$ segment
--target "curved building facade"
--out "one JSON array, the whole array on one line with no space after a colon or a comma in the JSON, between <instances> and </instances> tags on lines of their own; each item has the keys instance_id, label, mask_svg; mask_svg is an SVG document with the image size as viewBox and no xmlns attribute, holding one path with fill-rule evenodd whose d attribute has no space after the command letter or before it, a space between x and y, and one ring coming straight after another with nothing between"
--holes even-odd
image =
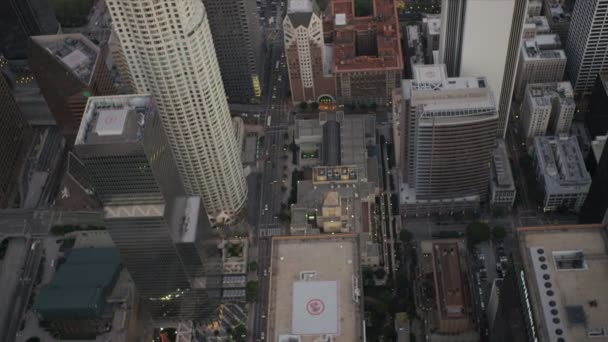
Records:
<instances>
[{"instance_id":1,"label":"curved building facade","mask_svg":"<svg viewBox=\"0 0 608 342\"><path fill-rule=\"evenodd\" d=\"M186 191L189 195L198 195L202 197L209 216L213 219L221 221L232 218L244 205L248 194L240 158L240 151L233 128L205 8L200 0L108 0L107 4L113 19L114 27L122 45L135 88L138 93L152 93L155 99Z\"/></svg>"}]
</instances>

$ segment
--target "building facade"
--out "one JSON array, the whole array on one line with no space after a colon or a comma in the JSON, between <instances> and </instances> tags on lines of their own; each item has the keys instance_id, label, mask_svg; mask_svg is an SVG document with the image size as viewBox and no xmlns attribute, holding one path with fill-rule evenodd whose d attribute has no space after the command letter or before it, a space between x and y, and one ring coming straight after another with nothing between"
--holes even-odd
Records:
<instances>
[{"instance_id":1,"label":"building facade","mask_svg":"<svg viewBox=\"0 0 608 342\"><path fill-rule=\"evenodd\" d=\"M576 109L573 90L570 82L555 82L553 83L547 83L529 84L526 90L526 95L522 107L522 118L526 136L530 138L547 134L563 134L569 132Z\"/></svg>"},{"instance_id":2,"label":"building facade","mask_svg":"<svg viewBox=\"0 0 608 342\"><path fill-rule=\"evenodd\" d=\"M185 191L178 174L176 164L161 122L156 104L150 95L123 95L125 96L91 97L88 103L75 144L69 172L80 185L98 198L103 206L105 224L151 316L159 321L175 319L204 319L216 308L211 303L211 297L219 297L210 293L219 271L212 276L208 272L219 268L219 261L210 255L214 250L210 224L200 197L185 197ZM202 283L209 285L208 289L203 289Z\"/></svg>"},{"instance_id":3,"label":"building facade","mask_svg":"<svg viewBox=\"0 0 608 342\"><path fill-rule=\"evenodd\" d=\"M283 22L285 52L288 69L292 100L294 103L316 101L323 95L329 95L335 99L335 80L331 72L331 46L324 43L323 25L319 8L314 0L292 0L288 2L287 15Z\"/></svg>"},{"instance_id":4,"label":"building facade","mask_svg":"<svg viewBox=\"0 0 608 342\"><path fill-rule=\"evenodd\" d=\"M568 58L567 72L577 95L589 95L592 89L598 73L606 69L608 65L608 51L605 47L608 42L608 25L603 25L608 16L608 0L592 0L590 1L579 1L575 2L567 38L566 51Z\"/></svg>"},{"instance_id":5,"label":"building facade","mask_svg":"<svg viewBox=\"0 0 608 342\"><path fill-rule=\"evenodd\" d=\"M6 208L18 195L18 184L20 169L32 136L31 128L25 119L16 102L8 81L0 69L0 111L3 115L0 115L0 208Z\"/></svg>"},{"instance_id":6,"label":"building facade","mask_svg":"<svg viewBox=\"0 0 608 342\"><path fill-rule=\"evenodd\" d=\"M561 47L559 36L551 33L546 35L538 35L531 39L523 40L521 44L520 53L514 92L514 97L520 101L524 95L526 87L529 83L554 82L562 81L564 76L567 58L564 51Z\"/></svg>"},{"instance_id":7,"label":"building facade","mask_svg":"<svg viewBox=\"0 0 608 342\"><path fill-rule=\"evenodd\" d=\"M0 4L0 32L4 32L0 37L0 55L4 55L7 59L16 60L27 59L29 40L29 36L55 34L59 32L60 27L49 1L45 0L3 0Z\"/></svg>"},{"instance_id":8,"label":"building facade","mask_svg":"<svg viewBox=\"0 0 608 342\"><path fill-rule=\"evenodd\" d=\"M564 209L579 212L587 196L591 183L591 178L585 167L585 161L580 150L576 137L563 136L539 137L534 137L534 150L537 178L544 190L543 210L546 212Z\"/></svg>"},{"instance_id":9,"label":"building facade","mask_svg":"<svg viewBox=\"0 0 608 342\"><path fill-rule=\"evenodd\" d=\"M542 7L542 1L540 0L529 0L528 7L527 16L529 17L540 16Z\"/></svg>"},{"instance_id":10,"label":"building facade","mask_svg":"<svg viewBox=\"0 0 608 342\"><path fill-rule=\"evenodd\" d=\"M525 19L525 23L523 28L522 39L529 39L534 37L539 34L547 34L551 33L551 29L549 25L546 17L542 16L535 16L533 17L528 17Z\"/></svg>"},{"instance_id":11,"label":"building facade","mask_svg":"<svg viewBox=\"0 0 608 342\"><path fill-rule=\"evenodd\" d=\"M405 110L401 121L404 131L400 148L403 160L406 189L402 189L402 202L420 205L425 208L428 203L436 203L440 207L446 207L442 203L468 202L472 206L487 198L492 152L494 147L496 127L498 118L493 94L485 78L447 78L445 65L415 66L413 80L404 80L402 85Z\"/></svg>"},{"instance_id":12,"label":"building facade","mask_svg":"<svg viewBox=\"0 0 608 342\"><path fill-rule=\"evenodd\" d=\"M257 15L255 2L246 0L203 0L207 15L213 39L213 43L220 68L224 88L229 102L242 103L258 103L261 98L264 61L263 40L262 33Z\"/></svg>"},{"instance_id":13,"label":"building facade","mask_svg":"<svg viewBox=\"0 0 608 342\"><path fill-rule=\"evenodd\" d=\"M458 77L460 72L462 41L462 34L465 17L465 8L466 0L442 0L441 9L441 28L439 48L439 62L446 65L448 75L451 77Z\"/></svg>"},{"instance_id":14,"label":"building facade","mask_svg":"<svg viewBox=\"0 0 608 342\"><path fill-rule=\"evenodd\" d=\"M608 148L604 147L607 140L603 139L604 144L602 151L596 161L596 166L592 175L592 182L586 199L580 212L579 217L582 223L608 223L608 182L605 180L608 179Z\"/></svg>"},{"instance_id":15,"label":"building facade","mask_svg":"<svg viewBox=\"0 0 608 342\"><path fill-rule=\"evenodd\" d=\"M505 136L510 110L511 100L518 60L518 49L521 39L527 11L528 0L502 0L494 1L472 0L442 0L442 26L439 56L440 63L446 63L449 77L465 76L476 77L486 77L490 87L494 92L497 103L499 118L497 135L501 138Z\"/></svg>"},{"instance_id":16,"label":"building facade","mask_svg":"<svg viewBox=\"0 0 608 342\"><path fill-rule=\"evenodd\" d=\"M229 221L246 205L247 189L240 159L241 149L236 140L208 21L209 16L200 0L180 0L163 3L149 1L107 0L107 4L113 20L113 24L123 48L136 91L140 93L151 93L154 97L187 194L201 196L212 221Z\"/></svg>"},{"instance_id":17,"label":"building facade","mask_svg":"<svg viewBox=\"0 0 608 342\"><path fill-rule=\"evenodd\" d=\"M113 82L106 63L107 51L105 47L101 49L82 34L70 34L39 36L32 37L29 58L30 67L53 116L58 125L62 129L67 142L71 145L78 131L88 97L110 95L115 93Z\"/></svg>"}]
</instances>

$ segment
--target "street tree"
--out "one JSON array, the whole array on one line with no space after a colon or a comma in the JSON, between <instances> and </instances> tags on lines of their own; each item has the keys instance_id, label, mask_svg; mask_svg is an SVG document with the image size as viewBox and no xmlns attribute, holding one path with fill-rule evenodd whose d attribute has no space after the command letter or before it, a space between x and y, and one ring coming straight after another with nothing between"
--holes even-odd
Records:
<instances>
[{"instance_id":1,"label":"street tree","mask_svg":"<svg viewBox=\"0 0 608 342\"><path fill-rule=\"evenodd\" d=\"M472 222L467 226L466 230L467 236L470 242L474 245L489 240L491 235L490 228L486 223L482 222Z\"/></svg>"}]
</instances>

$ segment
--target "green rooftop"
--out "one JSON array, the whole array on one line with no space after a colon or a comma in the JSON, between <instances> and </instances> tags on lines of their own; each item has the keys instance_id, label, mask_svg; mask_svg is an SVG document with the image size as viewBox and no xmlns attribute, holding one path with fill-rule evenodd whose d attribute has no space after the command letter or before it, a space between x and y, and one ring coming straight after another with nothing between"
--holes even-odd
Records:
<instances>
[{"instance_id":1,"label":"green rooftop","mask_svg":"<svg viewBox=\"0 0 608 342\"><path fill-rule=\"evenodd\" d=\"M64 264L60 266L50 283L42 288L33 306L34 310L45 320L51 321L56 320L73 320L96 319L100 317L105 307L105 300L113 288L121 270L121 260L117 248L81 248L71 250Z\"/></svg>"}]
</instances>

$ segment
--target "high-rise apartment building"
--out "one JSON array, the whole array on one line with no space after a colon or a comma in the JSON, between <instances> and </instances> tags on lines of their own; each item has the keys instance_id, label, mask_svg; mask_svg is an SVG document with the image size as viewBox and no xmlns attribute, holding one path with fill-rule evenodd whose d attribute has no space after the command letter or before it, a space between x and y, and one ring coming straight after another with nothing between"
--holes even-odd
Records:
<instances>
[{"instance_id":1,"label":"high-rise apartment building","mask_svg":"<svg viewBox=\"0 0 608 342\"><path fill-rule=\"evenodd\" d=\"M93 96L109 95L115 93L114 87L110 71L106 63L107 51L105 47L101 49L82 34L70 34L39 36L31 37L31 44L29 58L30 67L53 116L58 124L62 129L68 143L72 144L79 128L88 97Z\"/></svg>"},{"instance_id":2,"label":"high-rise apartment building","mask_svg":"<svg viewBox=\"0 0 608 342\"><path fill-rule=\"evenodd\" d=\"M27 148L28 143L31 138L31 130L16 102L8 82L0 69L0 114L0 151L0 208L7 207L18 194L18 182L21 165Z\"/></svg>"},{"instance_id":3,"label":"high-rise apartment building","mask_svg":"<svg viewBox=\"0 0 608 342\"><path fill-rule=\"evenodd\" d=\"M608 0L590 0L586 1L575 1L565 49L568 56L567 72L577 95L589 95L592 89L598 73L605 70L608 66L608 50L605 45L608 44L608 27L605 23L608 18Z\"/></svg>"},{"instance_id":4,"label":"high-rise apartment building","mask_svg":"<svg viewBox=\"0 0 608 342\"><path fill-rule=\"evenodd\" d=\"M46 0L2 0L0 3L0 33L0 55L4 55L7 59L26 59L28 50L29 37L37 35L56 34L60 30L60 26L50 5L50 1Z\"/></svg>"},{"instance_id":5,"label":"high-rise apartment building","mask_svg":"<svg viewBox=\"0 0 608 342\"><path fill-rule=\"evenodd\" d=\"M567 81L565 82L544 83L530 84L526 87L525 96L522 106L522 119L526 137L531 138L538 136L542 136L548 133L555 134L561 134L569 132L575 112L576 106L574 101L572 85Z\"/></svg>"},{"instance_id":6,"label":"high-rise apartment building","mask_svg":"<svg viewBox=\"0 0 608 342\"><path fill-rule=\"evenodd\" d=\"M442 20L447 24L442 25L442 40L440 46L440 61L448 65L449 76L486 77L489 86L494 92L498 110L499 120L497 135L503 137L506 133L518 60L519 50L527 10L528 0L444 0L442 10Z\"/></svg>"},{"instance_id":7,"label":"high-rise apartment building","mask_svg":"<svg viewBox=\"0 0 608 342\"><path fill-rule=\"evenodd\" d=\"M75 143L74 156L70 161L70 173L82 186L99 199L104 208L104 217L107 228L147 308L155 319L203 319L214 309L210 301L213 296L205 286L214 282L207 278L206 268L220 262L210 257L213 247L204 244L210 244L211 228L200 198L185 196L172 153L160 119L155 102L150 95L120 95L122 96L93 97L89 99Z\"/></svg>"},{"instance_id":8,"label":"high-rise apartment building","mask_svg":"<svg viewBox=\"0 0 608 342\"><path fill-rule=\"evenodd\" d=\"M256 2L248 0L203 0L213 39L213 43L219 64L225 91L229 102L244 103L259 102L262 89L261 85L263 69L263 38L256 11Z\"/></svg>"},{"instance_id":9,"label":"high-rise apartment building","mask_svg":"<svg viewBox=\"0 0 608 342\"><path fill-rule=\"evenodd\" d=\"M326 95L335 96L335 79L331 73L331 55L327 50L331 50L331 46L326 46L324 42L323 24L319 8L315 0L289 0L287 7L287 14L283 22L285 52L291 89L292 99L294 103L305 101L318 101L319 97Z\"/></svg>"},{"instance_id":10,"label":"high-rise apartment building","mask_svg":"<svg viewBox=\"0 0 608 342\"><path fill-rule=\"evenodd\" d=\"M546 17L542 16L536 16L534 17L527 17L524 24L522 36L522 39L526 39L533 38L537 35L542 34L547 34L551 33L551 29L549 25Z\"/></svg>"},{"instance_id":11,"label":"high-rise apartment building","mask_svg":"<svg viewBox=\"0 0 608 342\"><path fill-rule=\"evenodd\" d=\"M543 0L543 14L547 19L551 28L551 32L559 35L562 42L566 42L572 16L573 5L575 0Z\"/></svg>"},{"instance_id":12,"label":"high-rise apartment building","mask_svg":"<svg viewBox=\"0 0 608 342\"><path fill-rule=\"evenodd\" d=\"M554 82L563 81L567 59L564 50L561 48L560 37L554 34L546 34L542 35L538 35L532 38L521 41L520 53L514 92L514 97L519 100L523 98L526 87L529 83Z\"/></svg>"},{"instance_id":13,"label":"high-rise apartment building","mask_svg":"<svg viewBox=\"0 0 608 342\"><path fill-rule=\"evenodd\" d=\"M445 65L416 65L414 69L414 79L402 81L404 115L400 121L404 131L401 135L400 151L405 167L403 180L408 184L402 188L402 199L408 213L425 214L431 212L468 208L474 207L487 198L491 162L495 141L495 136L498 117L493 94L485 78L475 77L447 78Z\"/></svg>"},{"instance_id":14,"label":"high-rise apartment building","mask_svg":"<svg viewBox=\"0 0 608 342\"><path fill-rule=\"evenodd\" d=\"M140 93L151 93L154 97L187 194L201 196L212 220L230 220L244 205L248 194L240 158L241 149L236 140L208 21L209 17L201 0L150 1L108 0L107 4L113 19L113 24L123 49L136 90Z\"/></svg>"}]
</instances>

